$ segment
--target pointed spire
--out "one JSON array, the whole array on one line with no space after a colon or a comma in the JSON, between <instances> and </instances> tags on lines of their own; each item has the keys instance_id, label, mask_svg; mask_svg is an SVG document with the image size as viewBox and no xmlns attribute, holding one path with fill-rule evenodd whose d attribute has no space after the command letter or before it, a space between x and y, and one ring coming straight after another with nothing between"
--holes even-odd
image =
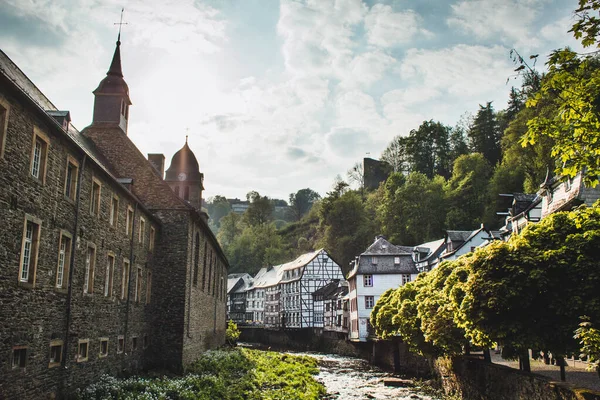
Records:
<instances>
[{"instance_id":1,"label":"pointed spire","mask_svg":"<svg viewBox=\"0 0 600 400\"><path fill-rule=\"evenodd\" d=\"M107 75L111 75L116 76L123 77L122 69L121 65L120 46L121 43L119 39L116 43L116 47L110 67L107 73Z\"/></svg>"}]
</instances>

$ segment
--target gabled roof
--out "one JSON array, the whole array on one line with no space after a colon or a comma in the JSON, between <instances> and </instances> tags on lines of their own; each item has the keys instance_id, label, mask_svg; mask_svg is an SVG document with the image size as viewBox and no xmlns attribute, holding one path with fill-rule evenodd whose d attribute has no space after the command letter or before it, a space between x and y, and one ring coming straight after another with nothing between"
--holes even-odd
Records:
<instances>
[{"instance_id":1,"label":"gabled roof","mask_svg":"<svg viewBox=\"0 0 600 400\"><path fill-rule=\"evenodd\" d=\"M381 236L377 236L375 240L361 255L393 255L412 254L412 247L395 245L387 241L385 237L380 235Z\"/></svg>"},{"instance_id":2,"label":"gabled roof","mask_svg":"<svg viewBox=\"0 0 600 400\"><path fill-rule=\"evenodd\" d=\"M279 265L261 269L261 272L263 269L266 271L260 275L261 276L257 275L254 279L253 288L264 288L273 286L279 283L282 275L282 272Z\"/></svg>"},{"instance_id":3,"label":"gabled roof","mask_svg":"<svg viewBox=\"0 0 600 400\"><path fill-rule=\"evenodd\" d=\"M463 242L467 240L471 235L473 231L463 231L453 230L449 230L445 232L447 232L447 236L453 243L456 242Z\"/></svg>"},{"instance_id":4,"label":"gabled roof","mask_svg":"<svg viewBox=\"0 0 600 400\"><path fill-rule=\"evenodd\" d=\"M432 260L438 257L445 250L446 246L446 240L443 238L435 241L427 242L414 247L414 249L420 253L425 253L426 255L420 258L418 262L423 262Z\"/></svg>"},{"instance_id":5,"label":"gabled roof","mask_svg":"<svg viewBox=\"0 0 600 400\"><path fill-rule=\"evenodd\" d=\"M334 293L338 290L339 280L336 279L327 284L319 289L312 293L313 297L316 296L320 295L324 297L325 297Z\"/></svg>"},{"instance_id":6,"label":"gabled roof","mask_svg":"<svg viewBox=\"0 0 600 400\"><path fill-rule=\"evenodd\" d=\"M283 264L279 265L282 271L292 270L296 268L304 266L311 262L319 254L325 250L320 249L313 252L307 253L300 256L294 260L290 262Z\"/></svg>"},{"instance_id":7,"label":"gabled roof","mask_svg":"<svg viewBox=\"0 0 600 400\"><path fill-rule=\"evenodd\" d=\"M450 239L450 232L453 232L454 238L464 237L465 233L469 233L464 240L460 241L461 240L455 240L457 241L452 240L453 244L452 251L445 253L440 256L441 258L445 258L454 254L472 240L476 236L481 232L484 231L489 233L489 231L485 229L483 225L478 229L473 231L447 231Z\"/></svg>"},{"instance_id":8,"label":"gabled roof","mask_svg":"<svg viewBox=\"0 0 600 400\"><path fill-rule=\"evenodd\" d=\"M249 274L245 273L235 273L228 275L227 286L227 293L244 292L251 286L252 282L252 278Z\"/></svg>"}]
</instances>

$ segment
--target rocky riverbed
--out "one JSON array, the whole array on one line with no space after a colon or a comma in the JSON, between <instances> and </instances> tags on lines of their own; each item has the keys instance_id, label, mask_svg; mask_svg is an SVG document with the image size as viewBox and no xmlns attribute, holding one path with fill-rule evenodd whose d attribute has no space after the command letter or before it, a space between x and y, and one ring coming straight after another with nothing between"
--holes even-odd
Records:
<instances>
[{"instance_id":1,"label":"rocky riverbed","mask_svg":"<svg viewBox=\"0 0 600 400\"><path fill-rule=\"evenodd\" d=\"M429 394L424 394L424 390L419 387L417 383L410 380L402 380L391 374L371 365L367 361L359 359L326 354L302 353L301 354L316 358L320 368L320 372L316 378L325 385L328 395L323 399L331 400L376 399L380 400L395 399L434 400L440 398ZM385 385L385 381L397 385L403 385L406 387L393 387Z\"/></svg>"}]
</instances>

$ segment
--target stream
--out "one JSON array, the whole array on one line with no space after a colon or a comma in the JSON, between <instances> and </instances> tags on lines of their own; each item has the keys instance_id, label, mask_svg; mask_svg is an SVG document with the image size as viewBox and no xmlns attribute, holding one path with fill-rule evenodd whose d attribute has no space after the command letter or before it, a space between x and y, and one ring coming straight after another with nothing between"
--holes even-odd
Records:
<instances>
[{"instance_id":1,"label":"stream","mask_svg":"<svg viewBox=\"0 0 600 400\"><path fill-rule=\"evenodd\" d=\"M315 377L326 386L328 395L323 399L330 400L375 399L381 400L394 399L435 400L440 398L425 394L417 387L384 387L384 379L396 376L371 365L365 360L328 354L310 353L292 353L295 354L309 356L317 359L321 372Z\"/></svg>"}]
</instances>

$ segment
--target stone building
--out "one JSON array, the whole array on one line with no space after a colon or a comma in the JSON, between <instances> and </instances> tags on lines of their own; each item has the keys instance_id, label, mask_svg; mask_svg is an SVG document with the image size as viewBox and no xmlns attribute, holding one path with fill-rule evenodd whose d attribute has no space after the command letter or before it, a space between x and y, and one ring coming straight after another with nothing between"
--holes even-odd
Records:
<instances>
[{"instance_id":1,"label":"stone building","mask_svg":"<svg viewBox=\"0 0 600 400\"><path fill-rule=\"evenodd\" d=\"M70 122L70 112L57 109L50 101L4 53L0 50L0 219L3 224L0 237L0 398L61 398L74 389L94 382L103 374L115 375L140 369L161 368L180 371L207 349L224 343L226 307L227 260L207 224L207 215L201 211L203 183L197 160L187 144L174 156L163 180L164 156L153 153L147 160L127 135L130 101L129 91L121 70L120 45L119 40L109 70L94 92L95 100L92 124L80 132Z\"/></svg>"}]
</instances>

